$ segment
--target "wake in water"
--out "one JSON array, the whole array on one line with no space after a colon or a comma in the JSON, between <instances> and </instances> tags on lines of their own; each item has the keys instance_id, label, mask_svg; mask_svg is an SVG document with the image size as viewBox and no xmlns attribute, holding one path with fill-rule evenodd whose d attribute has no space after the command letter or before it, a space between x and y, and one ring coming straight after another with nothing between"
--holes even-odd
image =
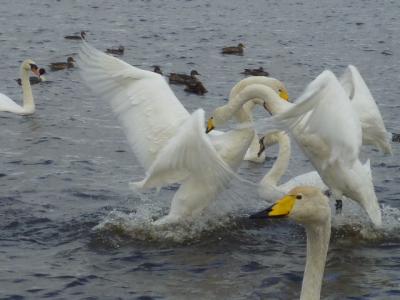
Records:
<instances>
[{"instance_id":1,"label":"wake in water","mask_svg":"<svg viewBox=\"0 0 400 300\"><path fill-rule=\"evenodd\" d=\"M110 235L124 235L131 239L140 241L171 242L181 243L199 241L204 236L235 230L248 226L247 216L252 213L267 207L271 204L258 196L256 186L234 179L231 187L220 194L218 198L213 201L210 206L199 215L191 219L187 219L176 224L154 225L154 221L167 214L170 204L170 200L175 192L164 188L158 193L141 193L135 192L140 199L132 212L128 213L114 210L99 224L93 228L96 233ZM344 201L343 213L335 216L334 201L331 201L332 211L332 217L333 237L337 239L345 239L382 242L389 240L400 240L400 210L386 205L382 206L383 224L381 228L375 228L361 207L352 201Z\"/></svg>"}]
</instances>

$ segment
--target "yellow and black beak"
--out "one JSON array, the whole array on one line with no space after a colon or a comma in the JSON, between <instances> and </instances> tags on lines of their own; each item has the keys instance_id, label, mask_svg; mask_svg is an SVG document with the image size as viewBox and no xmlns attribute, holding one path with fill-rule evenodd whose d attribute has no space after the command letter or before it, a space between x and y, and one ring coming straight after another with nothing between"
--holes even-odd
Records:
<instances>
[{"instance_id":1,"label":"yellow and black beak","mask_svg":"<svg viewBox=\"0 0 400 300\"><path fill-rule=\"evenodd\" d=\"M279 96L283 99L287 101L289 100L289 96L287 91L282 89L283 90L280 90Z\"/></svg>"},{"instance_id":2,"label":"yellow and black beak","mask_svg":"<svg viewBox=\"0 0 400 300\"><path fill-rule=\"evenodd\" d=\"M206 134L213 130L215 128L214 124L213 117L210 117L207 122L207 125Z\"/></svg>"},{"instance_id":3,"label":"yellow and black beak","mask_svg":"<svg viewBox=\"0 0 400 300\"><path fill-rule=\"evenodd\" d=\"M296 200L296 196L292 195L287 195L280 199L274 204L268 208L252 215L251 214L250 218L253 219L279 218L286 217L289 215L293 208Z\"/></svg>"}]
</instances>

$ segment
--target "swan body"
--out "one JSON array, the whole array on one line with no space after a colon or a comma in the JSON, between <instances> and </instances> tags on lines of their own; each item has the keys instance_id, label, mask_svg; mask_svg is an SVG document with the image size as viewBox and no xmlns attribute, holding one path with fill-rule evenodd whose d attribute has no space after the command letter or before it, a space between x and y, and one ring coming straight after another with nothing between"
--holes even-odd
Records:
<instances>
[{"instance_id":1,"label":"swan body","mask_svg":"<svg viewBox=\"0 0 400 300\"><path fill-rule=\"evenodd\" d=\"M362 138L362 131L359 119L352 106L346 93L333 73L329 71L325 71L309 84L300 99L288 110L273 117L282 127L290 131L301 148L318 172L324 182L329 188L337 200L345 196L359 203L367 213L375 225L380 226L382 222L380 208L374 190L369 164L365 168L359 160L359 154ZM332 111L340 112L334 115Z\"/></svg>"},{"instance_id":2,"label":"swan body","mask_svg":"<svg viewBox=\"0 0 400 300\"><path fill-rule=\"evenodd\" d=\"M316 300L320 299L320 295L324 270L328 251L331 232L331 213L328 199L318 188L305 186L301 186L293 189L285 196L279 200L273 205L267 209L253 215L250 217L256 219L278 218L287 217L304 226L306 231L307 239L307 247L306 264L302 284L300 300Z\"/></svg>"},{"instance_id":3,"label":"swan body","mask_svg":"<svg viewBox=\"0 0 400 300\"><path fill-rule=\"evenodd\" d=\"M117 58L106 54L90 46L87 42L83 41L78 63L82 79L98 96L108 100L122 127L130 145L139 162L147 172L144 180L131 184L136 188L148 188L159 187L173 183L180 183L180 187L173 197L168 215L156 221L155 225L161 225L194 217L204 209L229 182L235 174L233 172L240 164L249 145L254 136L254 131L250 128L237 129L229 132L213 135L206 135L204 125L204 112L199 110L190 115L173 93L165 79L159 74L134 67ZM240 107L252 98L244 99L245 90L236 94L228 103L241 103L235 106L241 115L237 117L247 123L250 118Z\"/></svg>"},{"instance_id":4,"label":"swan body","mask_svg":"<svg viewBox=\"0 0 400 300\"><path fill-rule=\"evenodd\" d=\"M5 95L0 93L0 111L9 112L14 113L20 115L29 115L35 113L35 105L30 83L29 78L29 74L31 70L35 75L39 76L38 69L37 65L30 59L26 59L21 65L20 70L20 75L23 94L23 104L22 106L14 102L12 99Z\"/></svg>"},{"instance_id":5,"label":"swan body","mask_svg":"<svg viewBox=\"0 0 400 300\"><path fill-rule=\"evenodd\" d=\"M357 112L360 119L362 130L362 143L366 145L374 145L386 154L391 154L392 152L390 141L390 135L387 131L377 105L369 89L358 70L355 66L349 65L345 71L339 79L340 82L350 99L354 110Z\"/></svg>"},{"instance_id":6,"label":"swan body","mask_svg":"<svg viewBox=\"0 0 400 300\"><path fill-rule=\"evenodd\" d=\"M265 147L268 147L278 143L279 147L278 157L269 171L262 179L259 184L259 189L258 191L261 198L270 199L274 197L279 197L282 195L287 193L295 187L301 185L312 186L324 191L328 189L317 172L313 171L299 175L280 185L278 185L281 178L287 170L291 154L291 148L289 136L284 131L274 131L266 134L260 141Z\"/></svg>"}]
</instances>

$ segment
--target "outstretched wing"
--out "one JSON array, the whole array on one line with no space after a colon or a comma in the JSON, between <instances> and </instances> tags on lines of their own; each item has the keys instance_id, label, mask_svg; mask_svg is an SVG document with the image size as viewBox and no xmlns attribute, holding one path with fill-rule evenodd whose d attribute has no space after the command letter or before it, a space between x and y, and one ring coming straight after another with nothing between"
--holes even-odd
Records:
<instances>
[{"instance_id":1,"label":"outstretched wing","mask_svg":"<svg viewBox=\"0 0 400 300\"><path fill-rule=\"evenodd\" d=\"M358 70L355 66L349 65L339 80L344 89L350 98L352 106L357 113L361 121L363 144L371 144L377 146L382 151L387 154L392 152L390 142L390 135L387 131L383 122L383 120L378 107L369 89Z\"/></svg>"},{"instance_id":2,"label":"outstretched wing","mask_svg":"<svg viewBox=\"0 0 400 300\"><path fill-rule=\"evenodd\" d=\"M179 126L188 118L189 114L174 94L167 83L161 75L134 67L121 60L106 54L90 46L87 42L84 41L79 56L78 64L83 81L91 88L96 95L110 102L112 109L116 115L138 160L146 170L150 167L160 150L176 132Z\"/></svg>"},{"instance_id":3,"label":"outstretched wing","mask_svg":"<svg viewBox=\"0 0 400 300\"><path fill-rule=\"evenodd\" d=\"M161 187L173 183L182 182L190 177L198 182L202 189L206 190L211 186L217 190L227 185L232 178L236 176L229 166L220 158L205 131L204 111L200 109L193 113L191 117L184 122L178 132L160 152L156 159L148 171L145 179L139 182L133 183L133 186L139 188L146 188Z\"/></svg>"},{"instance_id":4,"label":"outstretched wing","mask_svg":"<svg viewBox=\"0 0 400 300\"><path fill-rule=\"evenodd\" d=\"M326 70L307 86L305 90L293 107L282 113L275 115L272 119L285 128L290 129L304 150L313 149L314 153L321 152L319 156L324 158L326 163L330 163L338 159L347 164L353 165L354 161L358 159L359 151L361 144L361 126L357 115L353 110L347 95L339 82L333 73Z\"/></svg>"}]
</instances>

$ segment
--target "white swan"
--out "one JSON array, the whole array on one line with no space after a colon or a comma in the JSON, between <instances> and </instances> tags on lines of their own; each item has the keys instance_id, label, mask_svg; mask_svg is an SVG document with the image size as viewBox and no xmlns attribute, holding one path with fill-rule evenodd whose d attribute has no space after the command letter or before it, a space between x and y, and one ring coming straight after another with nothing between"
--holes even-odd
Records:
<instances>
[{"instance_id":1,"label":"white swan","mask_svg":"<svg viewBox=\"0 0 400 300\"><path fill-rule=\"evenodd\" d=\"M83 40L78 63L83 80L97 95L109 101L122 126L131 147L139 162L147 172L144 180L134 183L135 188L150 188L178 182L181 184L172 200L169 214L155 222L159 225L194 217L203 210L228 183L235 174L233 172L240 164L250 143L254 136L254 130L250 128L237 129L226 133L210 136L205 135L204 120L204 111L198 111L190 115L176 97L163 77L159 74L134 67L117 58L108 55L92 47ZM246 91L239 91L234 99L230 99L229 103L236 103L240 101L241 105L235 105L236 110L231 116L238 113L238 118L245 122L249 122L249 116L241 107L245 102L253 98L244 99Z\"/></svg>"},{"instance_id":2,"label":"white swan","mask_svg":"<svg viewBox=\"0 0 400 300\"><path fill-rule=\"evenodd\" d=\"M282 99L288 101L289 97L287 90L283 82L271 77L259 76L251 76L240 81L233 87L228 98L232 99L241 91L246 87L255 84L263 84L273 89ZM254 129L255 136L252 141L246 153L244 160L251 161L257 163L263 163L266 157L264 151L259 155L259 140L258 135L256 129ZM243 108L250 117L250 121L253 122L252 112L256 103L253 101L249 101L243 105Z\"/></svg>"},{"instance_id":3,"label":"white swan","mask_svg":"<svg viewBox=\"0 0 400 300\"><path fill-rule=\"evenodd\" d=\"M22 85L23 97L23 105L21 106L5 95L0 93L0 111L9 112L14 113L20 115L29 115L35 113L35 105L30 83L29 78L29 74L31 70L35 75L40 76L37 65L31 59L27 59L21 64L20 71L20 76Z\"/></svg>"},{"instance_id":4,"label":"white swan","mask_svg":"<svg viewBox=\"0 0 400 300\"><path fill-rule=\"evenodd\" d=\"M259 183L259 187L258 192L261 197L268 200L274 197L280 197L280 194L286 194L295 187L301 185L312 186L324 191L328 189L317 172L315 171L308 172L294 177L282 184L278 185L279 181L287 170L291 154L291 146L289 136L284 131L272 131L263 136L260 140L260 146L264 147L268 147L278 143L279 149L277 158L268 173L263 177ZM261 148L260 152L264 150Z\"/></svg>"},{"instance_id":5,"label":"white swan","mask_svg":"<svg viewBox=\"0 0 400 300\"><path fill-rule=\"evenodd\" d=\"M339 200L343 195L356 201L364 208L375 225L380 226L382 222L381 213L372 182L371 172L362 165L359 159L359 154L362 137L361 125L357 113L355 113L347 95L343 88L333 73L329 71L325 71L309 84L300 99L288 110L273 117L273 119L290 131L300 147L312 163L325 183L330 189L334 197Z\"/></svg>"},{"instance_id":6,"label":"white swan","mask_svg":"<svg viewBox=\"0 0 400 300\"><path fill-rule=\"evenodd\" d=\"M307 247L306 264L302 284L300 300L316 300L320 299L320 295L322 282L331 233L331 212L327 197L323 195L319 189L312 187L303 186L294 188L284 197L267 209L253 215L250 217L263 219L270 218L287 217L301 224L305 227L307 238Z\"/></svg>"},{"instance_id":7,"label":"white swan","mask_svg":"<svg viewBox=\"0 0 400 300\"><path fill-rule=\"evenodd\" d=\"M361 122L362 132L362 143L366 145L374 145L386 154L391 154L392 152L390 141L390 135L387 131L376 103L371 93L361 75L355 66L349 65L339 79L340 82L350 99L353 109L357 112Z\"/></svg>"}]
</instances>

